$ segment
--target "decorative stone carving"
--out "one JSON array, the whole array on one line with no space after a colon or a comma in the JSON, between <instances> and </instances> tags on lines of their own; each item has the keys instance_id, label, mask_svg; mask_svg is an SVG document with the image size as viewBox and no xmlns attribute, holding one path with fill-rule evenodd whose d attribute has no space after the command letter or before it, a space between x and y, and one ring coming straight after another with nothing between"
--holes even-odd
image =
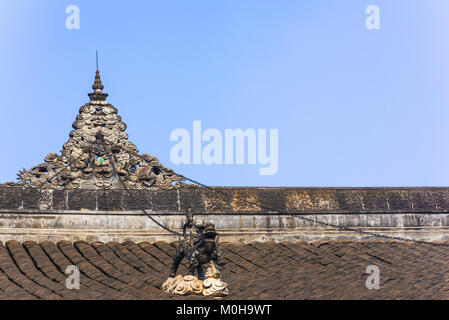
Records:
<instances>
[{"instance_id":1,"label":"decorative stone carving","mask_svg":"<svg viewBox=\"0 0 449 320\"><path fill-rule=\"evenodd\" d=\"M53 153L48 154L43 163L33 167L29 170L24 169L18 173L18 185L52 189L103 188L123 188L122 182L129 189L171 189L182 185L183 177L159 163L158 158L145 154L140 154L135 145L128 140L128 136L125 132L127 126L117 113L117 109L106 101L107 94L102 92L103 88L98 69L93 86L94 92L89 94L90 102L81 107L78 115L72 126L74 130L70 131L70 138L64 145L60 155Z\"/></svg>"},{"instance_id":2,"label":"decorative stone carving","mask_svg":"<svg viewBox=\"0 0 449 320\"><path fill-rule=\"evenodd\" d=\"M185 275L187 276L178 275L175 277L170 277L163 283L162 288L166 294L183 295L198 295L214 297L224 297L228 295L229 291L227 283L223 282L220 277L220 273L216 267L214 261L209 261L205 274L205 279L201 280L192 275Z\"/></svg>"},{"instance_id":3,"label":"decorative stone carving","mask_svg":"<svg viewBox=\"0 0 449 320\"><path fill-rule=\"evenodd\" d=\"M162 286L163 291L168 294L185 295L201 295L203 290L203 282L196 277L191 275L187 275L183 277L182 275L178 275L175 277L170 277L166 280Z\"/></svg>"},{"instance_id":4,"label":"decorative stone carving","mask_svg":"<svg viewBox=\"0 0 449 320\"><path fill-rule=\"evenodd\" d=\"M202 295L204 296L219 297L223 297L229 295L229 291L227 283L223 282L221 279L221 275L213 261L210 261L205 273L205 279L203 282L203 288Z\"/></svg>"}]
</instances>

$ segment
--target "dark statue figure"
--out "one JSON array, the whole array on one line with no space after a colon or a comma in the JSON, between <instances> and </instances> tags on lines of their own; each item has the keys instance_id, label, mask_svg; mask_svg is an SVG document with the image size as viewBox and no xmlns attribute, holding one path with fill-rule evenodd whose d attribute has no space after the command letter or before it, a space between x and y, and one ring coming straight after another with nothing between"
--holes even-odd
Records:
<instances>
[{"instance_id":1,"label":"dark statue figure","mask_svg":"<svg viewBox=\"0 0 449 320\"><path fill-rule=\"evenodd\" d=\"M179 239L179 244L176 249L176 253L173 259L169 277L161 287L167 294L188 295L190 294L217 297L222 297L227 296L229 292L227 284L222 281L220 271L218 270L219 260L222 255L222 251L219 245L218 236L213 223L205 223L199 224L195 223L190 208L186 213L186 221L183 227L183 231L182 238ZM188 261L188 274L184 276L180 275L176 275L179 265L185 257ZM194 275L196 270L198 277Z\"/></svg>"},{"instance_id":2,"label":"dark statue figure","mask_svg":"<svg viewBox=\"0 0 449 320\"><path fill-rule=\"evenodd\" d=\"M186 213L186 221L183 227L183 237L179 242L172 264L169 277L175 277L177 271L180 263L184 257L188 260L189 267L188 272L189 275L194 275L196 269L198 275L198 279L204 280L204 266L212 260L218 269L219 259L223 253L219 246L218 241L218 236L212 223L196 224L189 208Z\"/></svg>"}]
</instances>

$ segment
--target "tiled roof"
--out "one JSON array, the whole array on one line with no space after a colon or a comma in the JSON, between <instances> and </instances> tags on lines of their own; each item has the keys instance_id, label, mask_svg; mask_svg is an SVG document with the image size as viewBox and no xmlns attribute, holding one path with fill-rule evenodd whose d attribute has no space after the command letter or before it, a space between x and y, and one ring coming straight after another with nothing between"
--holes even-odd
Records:
<instances>
[{"instance_id":1,"label":"tiled roof","mask_svg":"<svg viewBox=\"0 0 449 320\"><path fill-rule=\"evenodd\" d=\"M230 291L229 299L376 299L449 298L449 247L403 242L358 241L330 241L317 243L224 243L223 278L229 285ZM152 243L114 242L104 243L70 242L24 242L10 241L0 245L0 299L162 299L183 297L168 297L158 288L166 279L174 248L169 243L161 242ZM66 276L63 271L71 264L79 266L81 273L81 289L68 291L65 286ZM367 265L377 265L380 270L380 290L368 290L364 284L368 276L365 272ZM184 264L179 271L185 275L186 269Z\"/></svg>"}]
</instances>

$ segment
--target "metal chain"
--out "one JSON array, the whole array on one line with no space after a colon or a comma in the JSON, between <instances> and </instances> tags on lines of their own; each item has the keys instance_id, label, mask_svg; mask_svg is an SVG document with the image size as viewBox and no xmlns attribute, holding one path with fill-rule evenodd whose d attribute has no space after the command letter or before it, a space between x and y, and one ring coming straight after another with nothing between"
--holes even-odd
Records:
<instances>
[{"instance_id":1,"label":"metal chain","mask_svg":"<svg viewBox=\"0 0 449 320\"><path fill-rule=\"evenodd\" d=\"M163 229L176 236L182 236L182 234L173 230L172 230L163 224L152 217L151 214L147 213L145 209L140 205L127 187L121 178L116 169L116 165L115 160L111 153L106 147L102 141L103 148L104 147L107 152L107 156L111 159L112 163L112 167L114 171L117 176L119 181L128 194L134 202L145 215L149 218L156 224Z\"/></svg>"}]
</instances>

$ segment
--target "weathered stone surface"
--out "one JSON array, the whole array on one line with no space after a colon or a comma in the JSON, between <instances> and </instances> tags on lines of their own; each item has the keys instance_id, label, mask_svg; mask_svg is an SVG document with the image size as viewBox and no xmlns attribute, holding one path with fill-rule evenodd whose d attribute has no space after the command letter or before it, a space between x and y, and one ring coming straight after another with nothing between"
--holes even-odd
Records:
<instances>
[{"instance_id":1,"label":"weathered stone surface","mask_svg":"<svg viewBox=\"0 0 449 320\"><path fill-rule=\"evenodd\" d=\"M167 190L120 190L116 189L108 190L108 210L119 211L139 211L142 207L146 210L166 212L183 212L190 206L195 213L257 213L264 214L276 212L285 213L337 213L346 212L350 213L375 212L449 212L449 188L292 188L228 187L205 188L189 186L177 189ZM29 188L20 188L0 185L0 209L18 209L22 207L23 198L23 209L60 210L78 210L82 208L92 210L102 210L106 208L102 189L49 190L45 191Z\"/></svg>"},{"instance_id":2,"label":"weathered stone surface","mask_svg":"<svg viewBox=\"0 0 449 320\"><path fill-rule=\"evenodd\" d=\"M312 199L314 209L317 211L334 211L339 209L338 202L337 202L335 190L311 190L309 192L311 196L311 201Z\"/></svg>"},{"instance_id":3,"label":"weathered stone surface","mask_svg":"<svg viewBox=\"0 0 449 320\"><path fill-rule=\"evenodd\" d=\"M438 188L434 189L431 189L432 194L435 196L435 201L437 205L437 209L445 212L449 212L449 188Z\"/></svg>"},{"instance_id":4,"label":"weathered stone surface","mask_svg":"<svg viewBox=\"0 0 449 320\"><path fill-rule=\"evenodd\" d=\"M42 195L42 191L37 189L33 189L29 188L31 189L24 189L23 192L23 208L26 209L39 209L39 205L40 199Z\"/></svg>"},{"instance_id":5,"label":"weathered stone surface","mask_svg":"<svg viewBox=\"0 0 449 320\"><path fill-rule=\"evenodd\" d=\"M365 209L370 210L375 210L379 211L388 210L388 206L385 193L382 189L370 189L368 190L364 190L362 194L363 194L363 201Z\"/></svg>"},{"instance_id":6,"label":"weathered stone surface","mask_svg":"<svg viewBox=\"0 0 449 320\"><path fill-rule=\"evenodd\" d=\"M26 188L23 191L23 209L35 209L48 210L52 209L52 190Z\"/></svg>"},{"instance_id":7,"label":"weathered stone surface","mask_svg":"<svg viewBox=\"0 0 449 320\"><path fill-rule=\"evenodd\" d=\"M207 189L203 192L204 196L206 211L211 213L218 212L233 212L232 204L232 200L233 196L231 191L224 188L217 187L213 189Z\"/></svg>"},{"instance_id":8,"label":"weathered stone surface","mask_svg":"<svg viewBox=\"0 0 449 320\"><path fill-rule=\"evenodd\" d=\"M1 187L0 185L0 209L17 209L21 207L22 205L22 188L12 187Z\"/></svg>"},{"instance_id":9,"label":"weathered stone surface","mask_svg":"<svg viewBox=\"0 0 449 320\"><path fill-rule=\"evenodd\" d=\"M204 197L204 191L195 187L190 187L188 188L183 188L179 189L179 200L181 211L185 211L188 208L194 208L196 213L202 213L206 212L206 203Z\"/></svg>"},{"instance_id":10,"label":"weathered stone surface","mask_svg":"<svg viewBox=\"0 0 449 320\"><path fill-rule=\"evenodd\" d=\"M98 190L97 193L97 209L99 210L122 211L123 211L122 198L122 192L119 190Z\"/></svg>"},{"instance_id":11,"label":"weathered stone surface","mask_svg":"<svg viewBox=\"0 0 449 320\"><path fill-rule=\"evenodd\" d=\"M408 191L404 190L388 190L385 192L387 199L388 203L391 210L410 210L412 209L411 200Z\"/></svg>"},{"instance_id":12,"label":"weathered stone surface","mask_svg":"<svg viewBox=\"0 0 449 320\"><path fill-rule=\"evenodd\" d=\"M52 206L53 210L67 210L68 208L68 201L67 190L53 190L53 204Z\"/></svg>"},{"instance_id":13,"label":"weathered stone surface","mask_svg":"<svg viewBox=\"0 0 449 320\"><path fill-rule=\"evenodd\" d=\"M68 206L70 210L83 210L81 209L95 210L97 209L96 198L96 191L94 190L76 190L72 191L68 191Z\"/></svg>"},{"instance_id":14,"label":"weathered stone surface","mask_svg":"<svg viewBox=\"0 0 449 320\"><path fill-rule=\"evenodd\" d=\"M314 207L313 208L313 203L310 194L305 190L286 190L286 206L289 212L298 212L313 211Z\"/></svg>"},{"instance_id":15,"label":"weathered stone surface","mask_svg":"<svg viewBox=\"0 0 449 320\"><path fill-rule=\"evenodd\" d=\"M180 206L180 202L179 195L177 190L158 190L151 192L152 196L153 210L156 211L179 211Z\"/></svg>"},{"instance_id":16,"label":"weathered stone surface","mask_svg":"<svg viewBox=\"0 0 449 320\"><path fill-rule=\"evenodd\" d=\"M144 209L145 210L153 210L152 197L152 193L148 190L120 190L122 197L122 201L124 211L130 210L137 211Z\"/></svg>"},{"instance_id":17,"label":"weathered stone surface","mask_svg":"<svg viewBox=\"0 0 449 320\"><path fill-rule=\"evenodd\" d=\"M363 202L363 196L361 192L357 190L336 190L336 196L338 204L340 210L347 211L352 211L359 212L364 210L365 208Z\"/></svg>"},{"instance_id":18,"label":"weathered stone surface","mask_svg":"<svg viewBox=\"0 0 449 320\"><path fill-rule=\"evenodd\" d=\"M424 210L427 208L433 208L438 209L437 198L435 195L435 193L430 190L410 190L409 193L412 204L414 209L420 210Z\"/></svg>"},{"instance_id":19,"label":"weathered stone surface","mask_svg":"<svg viewBox=\"0 0 449 320\"><path fill-rule=\"evenodd\" d=\"M285 192L281 188L268 190L262 188L257 190L258 197L260 201L261 212L274 212L278 211L285 212L287 208L286 205Z\"/></svg>"},{"instance_id":20,"label":"weathered stone surface","mask_svg":"<svg viewBox=\"0 0 449 320\"><path fill-rule=\"evenodd\" d=\"M235 188L233 191L232 203L232 207L234 212L260 212L261 209L259 196L256 189Z\"/></svg>"}]
</instances>

